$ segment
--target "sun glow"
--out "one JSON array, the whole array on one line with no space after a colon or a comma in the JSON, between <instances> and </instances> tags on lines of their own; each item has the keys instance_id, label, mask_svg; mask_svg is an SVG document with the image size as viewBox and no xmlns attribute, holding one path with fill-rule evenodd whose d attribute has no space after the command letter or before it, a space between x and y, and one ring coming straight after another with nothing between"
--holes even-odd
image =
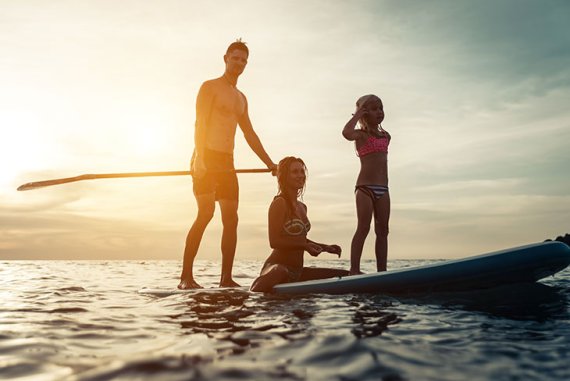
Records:
<instances>
[{"instance_id":1,"label":"sun glow","mask_svg":"<svg viewBox=\"0 0 570 381\"><path fill-rule=\"evenodd\" d=\"M2 171L0 171L0 186L11 186L23 172L38 170L46 167L46 163L47 153L49 149L37 127L39 121L30 113L21 113L12 111L3 113L0 123L4 128L0 142L0 162L2 162Z\"/></svg>"},{"instance_id":2,"label":"sun glow","mask_svg":"<svg viewBox=\"0 0 570 381\"><path fill-rule=\"evenodd\" d=\"M148 128L138 129L132 139L131 144L131 148L138 154L150 155L154 156L158 154L163 151L166 147L164 136L156 128L152 128Z\"/></svg>"},{"instance_id":3,"label":"sun glow","mask_svg":"<svg viewBox=\"0 0 570 381\"><path fill-rule=\"evenodd\" d=\"M165 155L168 148L168 142L171 138L172 131L169 127L172 123L167 116L167 113L158 105L154 104L145 111L141 112L140 108L130 110L126 115L121 122L125 134L125 138L128 143L125 147L135 156L148 158L150 157L157 158Z\"/></svg>"}]
</instances>

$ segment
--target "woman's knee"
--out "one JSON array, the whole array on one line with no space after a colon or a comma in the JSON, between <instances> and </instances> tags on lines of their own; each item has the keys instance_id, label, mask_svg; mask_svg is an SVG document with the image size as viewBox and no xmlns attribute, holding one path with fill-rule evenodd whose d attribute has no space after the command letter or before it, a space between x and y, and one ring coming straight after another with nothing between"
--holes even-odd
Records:
<instances>
[{"instance_id":1,"label":"woman's knee","mask_svg":"<svg viewBox=\"0 0 570 381\"><path fill-rule=\"evenodd\" d=\"M269 273L273 279L277 280L277 281L281 282L287 279L288 277L289 271L285 266L281 265L275 265L270 271Z\"/></svg>"},{"instance_id":2,"label":"woman's knee","mask_svg":"<svg viewBox=\"0 0 570 381\"><path fill-rule=\"evenodd\" d=\"M289 273L286 267L282 265L275 264L264 270L260 276L254 281L250 289L255 292L270 292L274 285L286 282L288 279Z\"/></svg>"}]
</instances>

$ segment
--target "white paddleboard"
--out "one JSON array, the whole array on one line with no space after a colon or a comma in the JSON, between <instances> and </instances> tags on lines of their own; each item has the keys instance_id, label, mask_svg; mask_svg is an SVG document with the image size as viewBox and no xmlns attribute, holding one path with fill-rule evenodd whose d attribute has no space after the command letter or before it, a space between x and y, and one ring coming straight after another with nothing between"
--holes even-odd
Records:
<instances>
[{"instance_id":1,"label":"white paddleboard","mask_svg":"<svg viewBox=\"0 0 570 381\"><path fill-rule=\"evenodd\" d=\"M138 290L138 294L148 295L160 297L164 297L172 295L181 294L219 293L236 292L246 292L250 289L246 285L241 287L221 287L194 289L187 289L183 290L175 288L151 288L143 287L142 289Z\"/></svg>"}]
</instances>

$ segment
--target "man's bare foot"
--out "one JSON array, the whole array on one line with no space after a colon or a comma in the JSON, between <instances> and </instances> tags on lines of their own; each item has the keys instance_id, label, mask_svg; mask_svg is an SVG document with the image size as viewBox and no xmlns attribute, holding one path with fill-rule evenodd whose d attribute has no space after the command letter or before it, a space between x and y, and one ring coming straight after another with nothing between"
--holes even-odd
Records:
<instances>
[{"instance_id":1,"label":"man's bare foot","mask_svg":"<svg viewBox=\"0 0 570 381\"><path fill-rule=\"evenodd\" d=\"M365 273L359 270L356 271L350 270L348 274L348 276L358 275L362 275L365 274Z\"/></svg>"},{"instance_id":2,"label":"man's bare foot","mask_svg":"<svg viewBox=\"0 0 570 381\"><path fill-rule=\"evenodd\" d=\"M228 279L230 280L224 280L220 281L219 287L222 288L241 287L241 286L232 279Z\"/></svg>"},{"instance_id":3,"label":"man's bare foot","mask_svg":"<svg viewBox=\"0 0 570 381\"><path fill-rule=\"evenodd\" d=\"M204 288L192 279L182 279L177 287L177 288L182 290L195 289L200 289Z\"/></svg>"}]
</instances>

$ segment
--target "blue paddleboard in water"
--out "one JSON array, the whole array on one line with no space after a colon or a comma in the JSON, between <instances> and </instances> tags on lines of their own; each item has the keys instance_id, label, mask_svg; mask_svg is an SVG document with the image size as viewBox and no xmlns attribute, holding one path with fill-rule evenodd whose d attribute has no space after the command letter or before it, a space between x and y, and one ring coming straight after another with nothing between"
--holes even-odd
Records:
<instances>
[{"instance_id":1,"label":"blue paddleboard in water","mask_svg":"<svg viewBox=\"0 0 570 381\"><path fill-rule=\"evenodd\" d=\"M280 284L274 287L274 292L284 294L324 293L329 294L364 293L377 293L400 294L441 291L448 292L489 288L509 284L534 282L559 272L570 264L570 247L562 242L550 241L513 248L457 260L443 261L435 264L361 275L341 277L310 281Z\"/></svg>"}]
</instances>

